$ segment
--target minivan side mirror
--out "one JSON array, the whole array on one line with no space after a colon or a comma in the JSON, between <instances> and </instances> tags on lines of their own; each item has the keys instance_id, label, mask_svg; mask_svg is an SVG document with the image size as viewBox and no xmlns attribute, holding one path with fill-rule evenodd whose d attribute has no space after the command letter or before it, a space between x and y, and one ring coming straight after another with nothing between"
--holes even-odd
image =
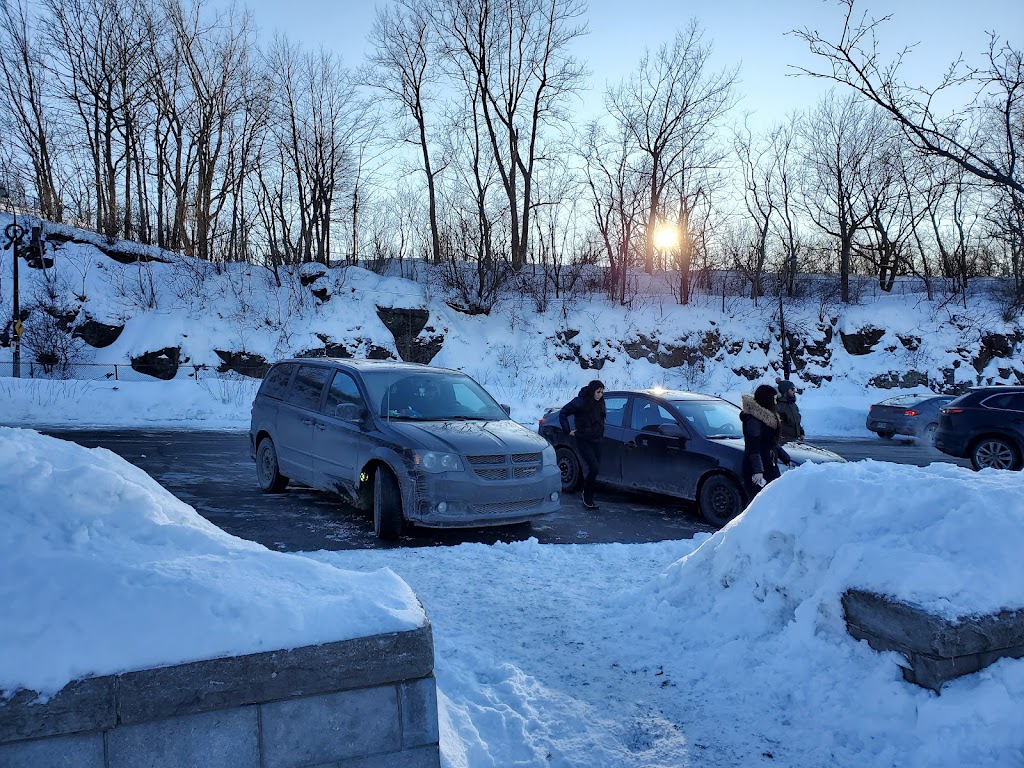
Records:
<instances>
[{"instance_id":1,"label":"minivan side mirror","mask_svg":"<svg viewBox=\"0 0 1024 768\"><path fill-rule=\"evenodd\" d=\"M335 411L335 417L341 420L352 423L361 424L364 419L364 409L357 405L352 403L343 403L336 406Z\"/></svg>"},{"instance_id":2,"label":"minivan side mirror","mask_svg":"<svg viewBox=\"0 0 1024 768\"><path fill-rule=\"evenodd\" d=\"M503 411L509 416L511 416L511 409L510 405L506 404L499 404Z\"/></svg>"}]
</instances>

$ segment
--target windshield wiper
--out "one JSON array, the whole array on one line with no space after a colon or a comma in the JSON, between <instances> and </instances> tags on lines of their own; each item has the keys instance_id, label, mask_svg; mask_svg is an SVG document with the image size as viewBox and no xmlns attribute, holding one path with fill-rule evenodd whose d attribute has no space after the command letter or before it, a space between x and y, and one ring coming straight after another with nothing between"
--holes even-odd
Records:
<instances>
[{"instance_id":1,"label":"windshield wiper","mask_svg":"<svg viewBox=\"0 0 1024 768\"><path fill-rule=\"evenodd\" d=\"M734 434L733 434L719 434L713 435L706 436L706 439L712 440L725 439L737 439L743 436Z\"/></svg>"}]
</instances>

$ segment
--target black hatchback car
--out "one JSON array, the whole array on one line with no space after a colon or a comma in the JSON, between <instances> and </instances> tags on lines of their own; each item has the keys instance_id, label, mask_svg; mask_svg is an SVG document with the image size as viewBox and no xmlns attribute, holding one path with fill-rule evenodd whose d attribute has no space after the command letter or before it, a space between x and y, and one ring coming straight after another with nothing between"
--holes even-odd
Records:
<instances>
[{"instance_id":1,"label":"black hatchback car","mask_svg":"<svg viewBox=\"0 0 1024 768\"><path fill-rule=\"evenodd\" d=\"M939 427L935 437L935 447L952 456L970 458L975 469L993 468L997 469L1020 470L1024 464L1024 386L993 386L975 388L953 400L941 409Z\"/></svg>"},{"instance_id":2,"label":"black hatchback car","mask_svg":"<svg viewBox=\"0 0 1024 768\"><path fill-rule=\"evenodd\" d=\"M742 484L743 439L739 408L730 402L710 395L655 389L639 391L605 391L607 413L599 481L622 489L653 492L697 502L702 515L711 525L722 526L742 511L748 502ZM539 431L556 449L563 493L575 490L581 482L581 464L574 437L561 430L558 419L558 409L549 409L540 420ZM831 452L802 443L790 442L785 447L796 465L806 462L843 462L843 458Z\"/></svg>"},{"instance_id":3,"label":"black hatchback car","mask_svg":"<svg viewBox=\"0 0 1024 768\"><path fill-rule=\"evenodd\" d=\"M256 462L258 484L267 492L281 492L291 480L313 488L337 492L360 508L372 509L375 533L382 538L397 538L407 522L434 528L493 526L526 522L559 509L560 476L554 450L541 437L519 424L478 383L462 372L411 363L321 358L276 362L265 378L251 408L250 451Z\"/></svg>"}]
</instances>

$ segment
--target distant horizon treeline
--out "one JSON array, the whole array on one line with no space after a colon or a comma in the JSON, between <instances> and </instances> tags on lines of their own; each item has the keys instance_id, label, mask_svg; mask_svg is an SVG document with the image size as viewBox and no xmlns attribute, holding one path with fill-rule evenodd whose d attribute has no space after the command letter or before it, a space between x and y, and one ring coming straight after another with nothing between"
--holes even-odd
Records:
<instances>
[{"instance_id":1,"label":"distant horizon treeline","mask_svg":"<svg viewBox=\"0 0 1024 768\"><path fill-rule=\"evenodd\" d=\"M586 0L396 0L377 9L367 60L347 68L336 54L277 37L260 46L253 16L238 5L219 8L177 0L0 0L0 129L0 184L44 218L187 254L211 262L358 264L373 268L415 257L439 266L446 282L470 308L485 311L527 264L546 275L543 289L557 296L586 264L603 266L603 291L618 304L629 300L631 270L671 272L675 299L685 304L710 270L733 270L755 298L771 290L790 296L798 272L835 273L842 301L850 301L850 275L871 276L885 292L903 275L968 297L967 282L976 277L1008 277L1010 308L1024 306L1024 193L1019 154L1024 144L1024 79L1020 51L993 36L986 60L953 66L933 92L908 84L869 46L881 22L857 26L853 0L840 0L847 22L838 41L795 30L823 60L820 73L838 86L814 105L795 104L787 121L754 130L736 114L738 68L711 68L712 45L696 19L639 55L635 69L605 91L603 115L580 123L570 107L584 87L587 68L571 51L586 29ZM941 90L965 95L966 104L945 118L933 113L931 95Z\"/></svg>"}]
</instances>

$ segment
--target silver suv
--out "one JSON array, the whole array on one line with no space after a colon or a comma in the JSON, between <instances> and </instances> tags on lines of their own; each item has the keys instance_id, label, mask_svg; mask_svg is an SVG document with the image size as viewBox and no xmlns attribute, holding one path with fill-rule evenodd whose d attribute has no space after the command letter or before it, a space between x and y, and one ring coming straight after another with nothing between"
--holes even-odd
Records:
<instances>
[{"instance_id":1,"label":"silver suv","mask_svg":"<svg viewBox=\"0 0 1024 768\"><path fill-rule=\"evenodd\" d=\"M250 445L260 487L270 493L283 491L289 482L338 493L361 509L373 509L374 532L381 538L397 539L406 523L435 528L505 525L529 521L559 509L560 476L554 449L543 438L512 420L505 407L498 404L476 381L459 371L401 362L320 358L277 362L266 375L252 406Z\"/></svg>"}]
</instances>

